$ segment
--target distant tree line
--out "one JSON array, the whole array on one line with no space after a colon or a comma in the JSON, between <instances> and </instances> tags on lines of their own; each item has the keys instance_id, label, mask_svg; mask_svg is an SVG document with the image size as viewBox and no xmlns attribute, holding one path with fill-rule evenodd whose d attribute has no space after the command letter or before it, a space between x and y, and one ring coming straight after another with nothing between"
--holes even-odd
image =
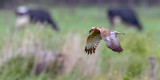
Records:
<instances>
[{"instance_id":1,"label":"distant tree line","mask_svg":"<svg viewBox=\"0 0 160 80\"><path fill-rule=\"evenodd\" d=\"M0 8L2 8L15 7L17 5L30 4L28 3L39 4L54 6L62 4L65 5L72 5L70 6L77 5L109 5L107 4L112 5L122 5L120 4L127 5L134 5L132 6L137 5L142 5L151 6L160 4L160 0L0 0Z\"/></svg>"}]
</instances>

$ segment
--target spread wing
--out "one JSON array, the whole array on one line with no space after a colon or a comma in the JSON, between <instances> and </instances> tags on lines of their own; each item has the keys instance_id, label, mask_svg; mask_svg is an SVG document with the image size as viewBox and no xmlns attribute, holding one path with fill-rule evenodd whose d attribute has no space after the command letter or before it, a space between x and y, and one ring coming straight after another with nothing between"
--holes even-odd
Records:
<instances>
[{"instance_id":1,"label":"spread wing","mask_svg":"<svg viewBox=\"0 0 160 80\"><path fill-rule=\"evenodd\" d=\"M85 48L85 52L89 54L95 53L96 47L97 47L99 43L102 38L100 34L100 31L98 30L93 32L88 36L87 41Z\"/></svg>"},{"instance_id":2,"label":"spread wing","mask_svg":"<svg viewBox=\"0 0 160 80\"><path fill-rule=\"evenodd\" d=\"M110 35L104 36L102 38L105 42L108 48L109 48L116 52L120 52L119 53L123 51L123 50L117 37L117 36L116 32L112 31L111 30Z\"/></svg>"}]
</instances>

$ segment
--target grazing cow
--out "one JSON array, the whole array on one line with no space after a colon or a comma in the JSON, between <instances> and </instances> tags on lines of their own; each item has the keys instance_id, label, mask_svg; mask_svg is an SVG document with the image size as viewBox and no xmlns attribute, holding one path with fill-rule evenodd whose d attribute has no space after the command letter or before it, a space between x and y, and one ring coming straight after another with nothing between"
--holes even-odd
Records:
<instances>
[{"instance_id":1,"label":"grazing cow","mask_svg":"<svg viewBox=\"0 0 160 80\"><path fill-rule=\"evenodd\" d=\"M50 14L48 14L50 13L46 11L41 9L28 9L28 8L24 6L21 6L17 8L16 11L17 18L16 25L18 28L22 27L30 23L39 23L43 24L46 23L51 25L53 29L56 29L54 30L59 31L59 28L56 24L52 19Z\"/></svg>"},{"instance_id":2,"label":"grazing cow","mask_svg":"<svg viewBox=\"0 0 160 80\"><path fill-rule=\"evenodd\" d=\"M121 22L131 25L135 27L139 30L142 30L143 28L138 19L136 14L132 9L128 8L113 8L115 9L111 9L107 10L108 15L107 13L111 26L113 26L118 23Z\"/></svg>"}]
</instances>

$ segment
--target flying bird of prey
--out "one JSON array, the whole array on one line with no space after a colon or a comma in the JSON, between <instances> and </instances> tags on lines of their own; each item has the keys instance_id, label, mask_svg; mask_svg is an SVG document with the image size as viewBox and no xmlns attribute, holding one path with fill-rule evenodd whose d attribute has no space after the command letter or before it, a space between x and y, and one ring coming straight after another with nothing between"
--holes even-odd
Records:
<instances>
[{"instance_id":1,"label":"flying bird of prey","mask_svg":"<svg viewBox=\"0 0 160 80\"><path fill-rule=\"evenodd\" d=\"M85 48L85 52L89 54L95 53L96 48L101 40L103 39L105 42L108 48L112 49L114 51L119 53L123 51L123 50L117 37L117 34L125 34L123 33L122 33L115 31L103 28L104 27L92 27L89 32L89 37L88 35L87 42Z\"/></svg>"}]
</instances>

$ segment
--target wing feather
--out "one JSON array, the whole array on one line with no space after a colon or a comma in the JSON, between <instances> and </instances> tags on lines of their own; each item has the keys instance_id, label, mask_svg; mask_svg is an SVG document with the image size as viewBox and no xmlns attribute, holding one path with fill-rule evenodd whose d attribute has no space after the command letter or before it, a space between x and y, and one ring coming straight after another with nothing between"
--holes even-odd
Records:
<instances>
[{"instance_id":1,"label":"wing feather","mask_svg":"<svg viewBox=\"0 0 160 80\"><path fill-rule=\"evenodd\" d=\"M93 32L88 36L87 41L85 48L85 52L89 54L95 53L96 48L101 40L102 38L100 34L100 31L98 30Z\"/></svg>"},{"instance_id":2,"label":"wing feather","mask_svg":"<svg viewBox=\"0 0 160 80\"><path fill-rule=\"evenodd\" d=\"M103 36L102 38L105 42L108 48L109 48L116 52L120 52L119 53L123 51L123 50L117 37L117 35L115 31L111 31L109 35Z\"/></svg>"}]
</instances>

